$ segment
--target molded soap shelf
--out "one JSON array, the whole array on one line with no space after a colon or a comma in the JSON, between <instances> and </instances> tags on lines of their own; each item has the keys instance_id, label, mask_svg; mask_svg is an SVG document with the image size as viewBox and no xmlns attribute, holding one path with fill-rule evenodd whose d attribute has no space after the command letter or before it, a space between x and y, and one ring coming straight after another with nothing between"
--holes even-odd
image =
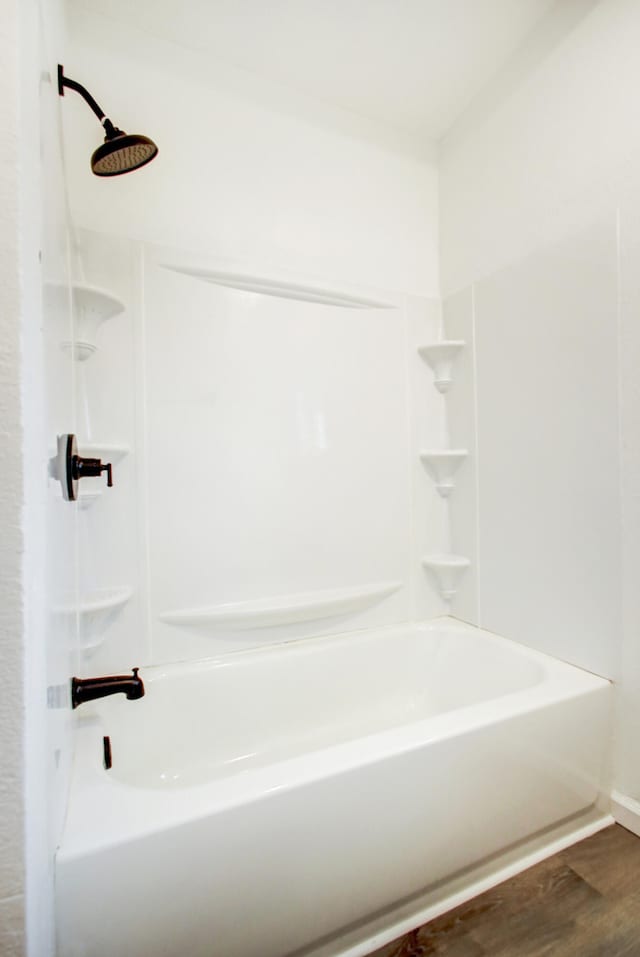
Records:
<instances>
[{"instance_id":1,"label":"molded soap shelf","mask_svg":"<svg viewBox=\"0 0 640 957\"><path fill-rule=\"evenodd\" d=\"M452 368L455 360L466 344L464 340L446 340L439 342L419 347L418 352L434 372L434 385L441 393L445 393L450 389L452 382Z\"/></svg>"},{"instance_id":2,"label":"molded soap shelf","mask_svg":"<svg viewBox=\"0 0 640 957\"><path fill-rule=\"evenodd\" d=\"M54 614L72 618L79 617L79 630L81 646L86 653L91 653L103 643L105 630L119 614L132 596L133 592L131 587L124 586L115 588L98 588L84 595L79 601L53 607Z\"/></svg>"},{"instance_id":3,"label":"molded soap shelf","mask_svg":"<svg viewBox=\"0 0 640 957\"><path fill-rule=\"evenodd\" d=\"M423 566L434 576L439 590L443 599L448 602L452 600L456 593L459 580L470 565L470 560L465 557L452 554L437 554L424 557L422 561Z\"/></svg>"},{"instance_id":4,"label":"molded soap shelf","mask_svg":"<svg viewBox=\"0 0 640 957\"><path fill-rule=\"evenodd\" d=\"M95 341L98 328L104 321L124 311L126 305L113 294L101 288L83 282L71 282L70 286L73 297L73 313L77 337L74 342L67 340L62 341L60 346L78 361L86 361L98 348ZM46 282L45 286L46 294L57 307L65 308L69 286L63 282Z\"/></svg>"},{"instance_id":5,"label":"molded soap shelf","mask_svg":"<svg viewBox=\"0 0 640 957\"><path fill-rule=\"evenodd\" d=\"M450 450L425 450L420 452L420 457L431 477L439 494L443 497L448 497L455 486L453 477L468 455L468 451L464 449L452 449Z\"/></svg>"},{"instance_id":6,"label":"molded soap shelf","mask_svg":"<svg viewBox=\"0 0 640 957\"><path fill-rule=\"evenodd\" d=\"M319 620L341 614L360 611L382 600L402 588L402 582L389 582L335 590L304 593L240 602L220 604L206 608L186 609L163 613L159 619L169 624L186 627L195 627L208 632L213 632L222 627L229 629L250 629L290 624L304 621Z\"/></svg>"}]
</instances>

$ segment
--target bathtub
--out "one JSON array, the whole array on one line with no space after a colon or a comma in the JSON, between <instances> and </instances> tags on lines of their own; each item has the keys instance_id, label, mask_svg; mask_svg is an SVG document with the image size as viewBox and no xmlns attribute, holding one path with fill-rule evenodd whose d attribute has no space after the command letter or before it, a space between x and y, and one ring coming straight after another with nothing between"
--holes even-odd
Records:
<instances>
[{"instance_id":1,"label":"bathtub","mask_svg":"<svg viewBox=\"0 0 640 957\"><path fill-rule=\"evenodd\" d=\"M609 724L610 687L607 681L488 633L448 619L303 641L186 664L142 669L147 695L138 702L116 697L79 708L75 765L66 830L57 858L58 957L278 957L368 953L424 912L424 901L445 902L453 887L470 887L479 868L488 873L503 853L523 853L537 834L543 842L561 824L576 828L595 809L604 785L604 763ZM113 767L103 767L103 734L111 738Z\"/></svg>"}]
</instances>

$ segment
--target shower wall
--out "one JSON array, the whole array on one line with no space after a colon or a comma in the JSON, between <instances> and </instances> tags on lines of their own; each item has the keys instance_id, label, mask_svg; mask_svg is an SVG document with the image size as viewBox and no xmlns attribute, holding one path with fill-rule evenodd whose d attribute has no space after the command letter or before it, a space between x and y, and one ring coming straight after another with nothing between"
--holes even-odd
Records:
<instances>
[{"instance_id":1,"label":"shower wall","mask_svg":"<svg viewBox=\"0 0 640 957\"><path fill-rule=\"evenodd\" d=\"M78 368L78 442L108 449L115 463L113 490L96 480L82 495L78 520L81 608L94 595L114 596L109 615L86 615L84 670L122 670L134 664L196 658L293 638L381 625L445 613L435 582L420 565L424 554L449 549L448 510L419 459L419 449L447 447L443 397L432 387L431 374L416 348L440 337L441 316L437 301L352 284L328 285L280 270L278 294L265 295L237 285L277 275L252 262L251 272L201 253L129 241L83 230L77 232L85 276L123 301L124 309L99 328L95 353Z\"/></svg>"},{"instance_id":2,"label":"shower wall","mask_svg":"<svg viewBox=\"0 0 640 957\"><path fill-rule=\"evenodd\" d=\"M455 608L482 626L610 678L617 675L620 626L620 561L616 304L616 224L615 215L538 249L444 300L444 315L448 336L467 339L474 359L464 395L457 394L451 426L456 443L471 445L476 450L467 475L470 495L451 499L455 547L474 557L464 608Z\"/></svg>"},{"instance_id":3,"label":"shower wall","mask_svg":"<svg viewBox=\"0 0 640 957\"><path fill-rule=\"evenodd\" d=\"M193 658L301 636L360 628L437 615L447 610L434 581L420 563L425 553L449 551L448 509L419 459L419 449L448 447L445 405L417 348L441 337L437 251L437 178L433 160L409 155L383 130L284 91L227 70L146 34L123 36L120 27L70 5L72 44L64 69L86 82L118 123L154 136L161 154L142 174L104 182L92 176L87 162L100 131L82 103L64 100L72 213L78 229L78 278L112 292L124 309L99 327L96 352L77 368L80 443L105 445L117 454L114 488L93 499L79 514L81 596L107 592L122 599L95 629L84 671L119 670L135 664ZM269 296L251 290L257 281L283 285ZM241 287L215 277L242 275ZM317 289L329 291L328 301L318 302Z\"/></svg>"},{"instance_id":4,"label":"shower wall","mask_svg":"<svg viewBox=\"0 0 640 957\"><path fill-rule=\"evenodd\" d=\"M618 680L615 786L632 798L640 798L637 745L640 722L640 604L637 583L640 577L640 430L638 298L640 183L640 128L634 107L640 74L635 41L640 29L640 10L634 0L611 0L582 6L582 17L565 36L537 49L537 62L518 74L519 80L472 107L443 143L441 158L441 241L445 320L450 333L464 328L475 336L473 412L451 425L477 443L474 509L453 501L454 539L476 550L477 572L467 606L474 619Z\"/></svg>"},{"instance_id":5,"label":"shower wall","mask_svg":"<svg viewBox=\"0 0 640 957\"><path fill-rule=\"evenodd\" d=\"M3 530L0 552L3 574L1 590L0 643L6 683L0 704L0 718L3 731L3 775L0 794L10 811L0 821L0 951L22 947L25 927L24 828L23 792L25 773L25 762L21 747L24 731L24 708L26 693L22 678L26 639L23 619L25 586L22 573L23 529L16 517L20 512L24 496L24 486L20 351L20 319L23 305L20 284L21 255L19 235L20 227L17 198L20 187L19 95L21 74L17 53L21 24L17 2L5 6L0 45L6 74L0 99L0 124L3 140L0 168L2 187L2 244L0 248L0 330L2 337L2 360L0 365L1 411L3 426L1 461L4 479L0 496L0 518Z\"/></svg>"}]
</instances>

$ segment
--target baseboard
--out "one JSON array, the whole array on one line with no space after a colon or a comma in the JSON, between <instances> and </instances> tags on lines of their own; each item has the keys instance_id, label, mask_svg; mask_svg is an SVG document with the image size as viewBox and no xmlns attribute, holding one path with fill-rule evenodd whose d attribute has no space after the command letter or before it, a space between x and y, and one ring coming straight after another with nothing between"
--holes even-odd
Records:
<instances>
[{"instance_id":1,"label":"baseboard","mask_svg":"<svg viewBox=\"0 0 640 957\"><path fill-rule=\"evenodd\" d=\"M318 946L296 953L295 957L364 957L414 929L505 881L551 856L613 824L615 817L596 808L591 808L500 854L424 895L405 904L390 912ZM640 827L640 804L638 808L638 827Z\"/></svg>"},{"instance_id":2,"label":"baseboard","mask_svg":"<svg viewBox=\"0 0 640 957\"><path fill-rule=\"evenodd\" d=\"M636 835L640 836L640 802L626 795L614 790L611 795L611 813L615 821Z\"/></svg>"}]
</instances>

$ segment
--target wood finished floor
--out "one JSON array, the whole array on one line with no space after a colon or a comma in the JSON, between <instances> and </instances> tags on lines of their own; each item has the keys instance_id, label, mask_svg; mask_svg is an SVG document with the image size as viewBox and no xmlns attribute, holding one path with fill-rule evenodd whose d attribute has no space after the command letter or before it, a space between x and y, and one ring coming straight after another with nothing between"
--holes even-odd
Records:
<instances>
[{"instance_id":1,"label":"wood finished floor","mask_svg":"<svg viewBox=\"0 0 640 957\"><path fill-rule=\"evenodd\" d=\"M640 838L615 824L447 913L370 955L375 957L536 957L640 957Z\"/></svg>"}]
</instances>

